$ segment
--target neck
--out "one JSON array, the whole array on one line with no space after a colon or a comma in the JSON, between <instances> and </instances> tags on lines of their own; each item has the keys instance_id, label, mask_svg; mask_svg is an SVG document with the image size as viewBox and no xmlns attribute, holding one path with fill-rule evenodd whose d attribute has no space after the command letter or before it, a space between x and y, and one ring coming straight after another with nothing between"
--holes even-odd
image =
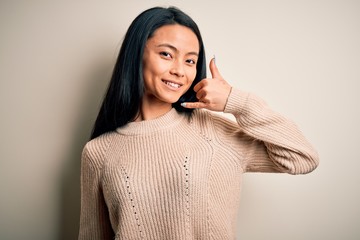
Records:
<instances>
[{"instance_id":1,"label":"neck","mask_svg":"<svg viewBox=\"0 0 360 240\"><path fill-rule=\"evenodd\" d=\"M152 101L144 96L138 115L134 121L138 122L139 121L149 120L157 118L165 114L171 110L172 109L172 105L173 104L160 101Z\"/></svg>"}]
</instances>

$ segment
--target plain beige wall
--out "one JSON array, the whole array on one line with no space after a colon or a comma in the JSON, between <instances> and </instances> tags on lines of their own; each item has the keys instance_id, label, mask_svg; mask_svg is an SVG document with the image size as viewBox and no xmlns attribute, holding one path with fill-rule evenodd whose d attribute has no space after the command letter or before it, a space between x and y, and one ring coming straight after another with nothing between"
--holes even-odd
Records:
<instances>
[{"instance_id":1,"label":"plain beige wall","mask_svg":"<svg viewBox=\"0 0 360 240\"><path fill-rule=\"evenodd\" d=\"M122 38L131 21L146 8L158 5L177 5L192 16L197 22L202 32L209 58L216 53L218 67L222 74L233 86L256 93L264 98L272 108L294 120L320 153L321 163L318 169L309 175L293 176L282 174L246 174L244 180L238 230L239 240L275 239L279 240L340 239L360 239L360 178L359 129L360 117L360 1L335 0L216 1L57 1L0 1L0 140L0 239L76 239L79 217L79 198L80 154L84 144L87 140L102 97L107 86Z\"/></svg>"}]
</instances>

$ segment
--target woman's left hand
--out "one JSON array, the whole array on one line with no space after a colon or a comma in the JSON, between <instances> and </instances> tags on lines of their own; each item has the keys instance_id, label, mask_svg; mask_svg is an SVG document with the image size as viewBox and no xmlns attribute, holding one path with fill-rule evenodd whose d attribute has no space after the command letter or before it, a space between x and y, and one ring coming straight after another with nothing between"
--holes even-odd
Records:
<instances>
[{"instance_id":1,"label":"woman's left hand","mask_svg":"<svg viewBox=\"0 0 360 240\"><path fill-rule=\"evenodd\" d=\"M196 92L196 96L199 102L188 102L182 103L182 106L186 108L203 108L214 111L220 111L218 112L224 111L226 103L232 87L223 79L219 72L215 63L215 58L213 58L210 63L210 69L212 78L208 78L202 79L199 83L194 86L194 91Z\"/></svg>"}]
</instances>

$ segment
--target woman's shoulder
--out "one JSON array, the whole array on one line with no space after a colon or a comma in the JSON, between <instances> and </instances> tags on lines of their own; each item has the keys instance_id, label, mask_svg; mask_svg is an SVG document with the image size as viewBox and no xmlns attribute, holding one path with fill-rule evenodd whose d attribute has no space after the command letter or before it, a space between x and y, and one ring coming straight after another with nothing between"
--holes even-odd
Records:
<instances>
[{"instance_id":1,"label":"woman's shoulder","mask_svg":"<svg viewBox=\"0 0 360 240\"><path fill-rule=\"evenodd\" d=\"M215 137L213 136L217 134L217 132L224 130L222 129L231 129L235 130L239 128L233 116L230 116L230 114L222 114L203 109L197 109L193 111L193 112L191 120L191 125L197 129L202 133L207 135L210 137Z\"/></svg>"},{"instance_id":2,"label":"woman's shoulder","mask_svg":"<svg viewBox=\"0 0 360 240\"><path fill-rule=\"evenodd\" d=\"M200 109L194 109L193 113L192 114L192 118L191 116L192 121L202 122L206 123L207 122L212 121L212 117L213 113L211 111L204 109Z\"/></svg>"},{"instance_id":3,"label":"woman's shoulder","mask_svg":"<svg viewBox=\"0 0 360 240\"><path fill-rule=\"evenodd\" d=\"M111 144L116 137L118 135L114 132L109 132L101 135L91 140L86 143L83 149L82 156L83 160L87 159L87 160L95 163L95 162L99 163L104 161L106 157L106 154L108 150L111 146Z\"/></svg>"},{"instance_id":4,"label":"woman's shoulder","mask_svg":"<svg viewBox=\"0 0 360 240\"><path fill-rule=\"evenodd\" d=\"M192 125L202 129L202 131L217 131L218 128L220 128L237 127L236 121L235 121L234 117L229 114L219 113L213 112L209 110L203 109L195 109L192 115L191 120Z\"/></svg>"},{"instance_id":5,"label":"woman's shoulder","mask_svg":"<svg viewBox=\"0 0 360 240\"><path fill-rule=\"evenodd\" d=\"M193 111L192 120L194 122L196 122L201 125L213 125L214 123L221 122L225 125L236 125L236 120L234 116L228 113L219 113L204 109L196 109Z\"/></svg>"}]
</instances>

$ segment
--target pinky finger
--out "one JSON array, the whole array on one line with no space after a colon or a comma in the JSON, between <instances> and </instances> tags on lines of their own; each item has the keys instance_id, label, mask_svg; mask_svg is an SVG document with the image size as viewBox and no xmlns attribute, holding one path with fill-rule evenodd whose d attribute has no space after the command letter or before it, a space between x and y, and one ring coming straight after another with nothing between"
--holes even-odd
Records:
<instances>
[{"instance_id":1,"label":"pinky finger","mask_svg":"<svg viewBox=\"0 0 360 240\"><path fill-rule=\"evenodd\" d=\"M207 106L207 104L202 102L185 102L181 103L181 106L187 108L206 108Z\"/></svg>"}]
</instances>

